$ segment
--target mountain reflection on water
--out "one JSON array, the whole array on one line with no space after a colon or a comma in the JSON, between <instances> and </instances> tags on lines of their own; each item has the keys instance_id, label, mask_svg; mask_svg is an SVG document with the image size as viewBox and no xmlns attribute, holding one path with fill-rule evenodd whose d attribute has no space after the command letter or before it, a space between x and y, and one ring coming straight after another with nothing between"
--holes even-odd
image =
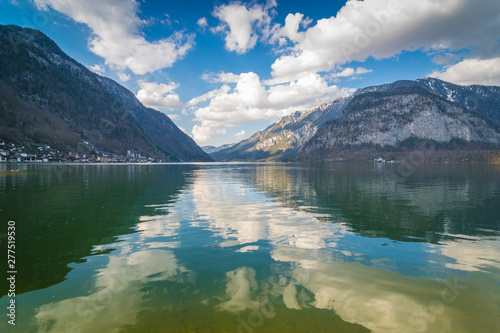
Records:
<instances>
[{"instance_id":1,"label":"mountain reflection on water","mask_svg":"<svg viewBox=\"0 0 500 333\"><path fill-rule=\"evenodd\" d=\"M419 168L409 177L401 177L392 165L332 163L327 164L209 164L145 165L83 165L66 167L21 165L21 172L0 176L1 219L17 221L19 271L26 272L18 279L18 330L44 332L280 332L497 332L500 327L500 167L493 165L432 165ZM1 307L9 302L3 287ZM6 322L0 322L1 332L10 330Z\"/></svg>"}]
</instances>

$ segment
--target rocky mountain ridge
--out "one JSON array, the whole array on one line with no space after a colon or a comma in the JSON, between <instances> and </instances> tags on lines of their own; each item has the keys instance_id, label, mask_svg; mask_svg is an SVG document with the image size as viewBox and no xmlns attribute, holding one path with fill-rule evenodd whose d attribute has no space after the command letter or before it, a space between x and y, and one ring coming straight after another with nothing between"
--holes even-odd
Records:
<instances>
[{"instance_id":1,"label":"rocky mountain ridge","mask_svg":"<svg viewBox=\"0 0 500 333\"><path fill-rule=\"evenodd\" d=\"M215 160L282 160L312 157L309 153L304 152L305 146L319 135L319 131L328 124L342 118L348 108L352 117L358 113L357 124L352 119L339 121L345 128L330 126L330 130L336 130L341 132L330 132L330 136L339 136L339 141L335 141L335 145L348 145L354 148L358 145L370 144L383 146L394 145L410 137L446 142L456 138L468 142L475 141L498 144L497 135L500 122L500 87L488 86L460 86L430 77L413 81L405 80L397 81L393 83L359 89L351 95L339 98L332 102L316 106L309 110L292 114L283 118L278 122L227 149L211 154ZM364 111L359 108L360 101L369 99L374 104L377 98L396 92L395 97L404 99L392 105L385 104L386 112L377 111L378 120L372 117L364 118L360 116ZM406 115L412 114L412 122L398 125L396 120ZM331 149L325 145L334 142L322 138L313 142L322 142L321 149ZM363 134L358 138L353 138L353 132ZM357 130L353 131L349 126L355 126ZM421 117L413 117L417 112ZM377 126L383 122L385 127ZM311 153L311 144L307 149ZM405 98L400 95L409 94Z\"/></svg>"},{"instance_id":2,"label":"rocky mountain ridge","mask_svg":"<svg viewBox=\"0 0 500 333\"><path fill-rule=\"evenodd\" d=\"M426 90L418 86L408 86L385 92L375 92L360 94L354 97L349 105L340 117L329 122L317 132L315 136L305 144L300 152L300 159L323 159L334 156L336 151L350 149L367 145L383 147L391 146L395 147L400 143L412 138L437 142L449 142L454 139L463 142L482 142L486 144L500 144L500 128L494 122L462 106L430 93Z\"/></svg>"}]
</instances>

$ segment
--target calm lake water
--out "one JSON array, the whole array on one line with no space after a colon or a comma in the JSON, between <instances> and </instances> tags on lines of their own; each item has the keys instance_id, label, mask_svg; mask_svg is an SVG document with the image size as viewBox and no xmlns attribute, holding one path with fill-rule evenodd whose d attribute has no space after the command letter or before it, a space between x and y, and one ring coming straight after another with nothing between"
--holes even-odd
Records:
<instances>
[{"instance_id":1,"label":"calm lake water","mask_svg":"<svg viewBox=\"0 0 500 333\"><path fill-rule=\"evenodd\" d=\"M8 288L5 277L7 260L1 259L0 332L386 332L500 332L500 165L450 164L421 166L407 172L398 172L399 164L339 164L184 164L162 165L33 165L9 164L0 166L0 225L1 257L6 257L7 220L16 221L16 327L7 324Z\"/></svg>"}]
</instances>

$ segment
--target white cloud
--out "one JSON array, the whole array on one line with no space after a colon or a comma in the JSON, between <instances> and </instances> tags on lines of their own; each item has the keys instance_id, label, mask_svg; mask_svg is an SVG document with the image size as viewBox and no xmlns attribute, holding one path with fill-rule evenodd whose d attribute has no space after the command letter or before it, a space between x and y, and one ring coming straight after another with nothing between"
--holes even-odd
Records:
<instances>
[{"instance_id":1,"label":"white cloud","mask_svg":"<svg viewBox=\"0 0 500 333\"><path fill-rule=\"evenodd\" d=\"M192 130L192 136L196 141L199 145L203 145L217 138L217 136L222 136L226 134L226 129L217 128L217 125L208 125L195 125Z\"/></svg>"},{"instance_id":2,"label":"white cloud","mask_svg":"<svg viewBox=\"0 0 500 333\"><path fill-rule=\"evenodd\" d=\"M304 15L300 13L291 14L290 12L285 19L285 25L282 27L273 31L273 35L270 38L270 42L272 43L279 40L280 44L286 44L286 40L284 37L291 41L299 41L301 34L299 34L299 30L301 26L305 28L313 21L310 19L304 19Z\"/></svg>"},{"instance_id":3,"label":"white cloud","mask_svg":"<svg viewBox=\"0 0 500 333\"><path fill-rule=\"evenodd\" d=\"M139 83L141 89L138 92L136 96L139 101L148 107L162 109L175 110L182 109L184 106L179 97L174 91L178 86L178 84L171 82L168 84L153 82L145 82L141 80L137 82Z\"/></svg>"},{"instance_id":4,"label":"white cloud","mask_svg":"<svg viewBox=\"0 0 500 333\"><path fill-rule=\"evenodd\" d=\"M288 82L311 73L334 70L337 66L353 61L365 61L369 56L379 59L391 57L405 50L440 51L444 52L470 49L482 59L499 52L499 45L497 36L500 29L500 21L497 16L500 11L500 2L496 0L485 0L479 3L469 0L432 0L410 1L386 0L367 0L363 1L349 0L336 16L319 20L305 31L298 31L303 18L301 13L287 15L284 27L277 29L271 40L282 45L291 41L293 48L276 60L272 66L274 82Z\"/></svg>"},{"instance_id":5,"label":"white cloud","mask_svg":"<svg viewBox=\"0 0 500 333\"><path fill-rule=\"evenodd\" d=\"M263 84L257 74L250 72L238 75L225 73L225 77L231 78L231 83L235 75L238 79L234 87L225 84L220 89L209 92L188 102L191 107L196 107L199 102L209 101L208 106L195 108L195 120L201 123L193 128L193 138L200 144L209 143L216 135L216 131L224 127L234 127L261 121L275 121L297 110L304 110L316 104L332 101L338 97L348 94L352 90L340 89L336 86L330 86L319 74L311 74L288 84L276 85L268 87Z\"/></svg>"},{"instance_id":6,"label":"white cloud","mask_svg":"<svg viewBox=\"0 0 500 333\"><path fill-rule=\"evenodd\" d=\"M349 80L353 80L358 79L361 75L372 72L373 71L362 67L359 67L355 69L350 67L344 68L338 67L336 72L325 75L325 78L332 80L334 82L339 82L343 79L349 78Z\"/></svg>"},{"instance_id":7,"label":"white cloud","mask_svg":"<svg viewBox=\"0 0 500 333\"><path fill-rule=\"evenodd\" d=\"M205 81L209 82L210 83L234 83L238 82L239 78L239 76L235 74L231 73L219 72L221 73L207 73L203 74L201 78Z\"/></svg>"},{"instance_id":8,"label":"white cloud","mask_svg":"<svg viewBox=\"0 0 500 333\"><path fill-rule=\"evenodd\" d=\"M198 19L197 24L198 26L202 28L206 28L208 26L207 19L204 17L202 17Z\"/></svg>"},{"instance_id":9,"label":"white cloud","mask_svg":"<svg viewBox=\"0 0 500 333\"><path fill-rule=\"evenodd\" d=\"M359 67L356 69L348 67L344 69L339 72L333 73L329 75L333 78L348 77L350 77L352 76L364 74L372 72L373 71L362 67Z\"/></svg>"},{"instance_id":10,"label":"white cloud","mask_svg":"<svg viewBox=\"0 0 500 333\"><path fill-rule=\"evenodd\" d=\"M131 76L125 73L119 72L117 74L120 80L120 81L125 82L129 80L130 80Z\"/></svg>"},{"instance_id":11,"label":"white cloud","mask_svg":"<svg viewBox=\"0 0 500 333\"><path fill-rule=\"evenodd\" d=\"M235 137L239 139L242 139L246 134L247 133L243 130L241 130L241 131L235 134Z\"/></svg>"},{"instance_id":12,"label":"white cloud","mask_svg":"<svg viewBox=\"0 0 500 333\"><path fill-rule=\"evenodd\" d=\"M310 74L296 81L294 81L288 84L276 85L269 88L269 93L268 98L274 110L278 109L278 115L281 117L289 114L294 111L309 108L320 103L329 102L341 96L349 94L352 90L344 88L341 89L335 85L331 86L318 74Z\"/></svg>"},{"instance_id":13,"label":"white cloud","mask_svg":"<svg viewBox=\"0 0 500 333\"><path fill-rule=\"evenodd\" d=\"M259 38L259 34L265 36L269 34L273 10L277 5L275 0L269 0L264 6L255 2L251 8L246 5L239 2L232 2L227 5L222 5L215 8L212 15L220 20L220 24L216 27L210 30L214 33L221 33L225 34L225 46L227 50L236 52L242 54L253 48Z\"/></svg>"},{"instance_id":14,"label":"white cloud","mask_svg":"<svg viewBox=\"0 0 500 333\"><path fill-rule=\"evenodd\" d=\"M432 59L432 62L439 65L449 65L456 62L460 60L461 58L460 54L448 52L442 52L435 54Z\"/></svg>"},{"instance_id":15,"label":"white cloud","mask_svg":"<svg viewBox=\"0 0 500 333\"><path fill-rule=\"evenodd\" d=\"M95 66L88 66L88 67L91 71L101 75L105 73L103 72L106 72L106 69L102 66L98 64L93 65Z\"/></svg>"},{"instance_id":16,"label":"white cloud","mask_svg":"<svg viewBox=\"0 0 500 333\"><path fill-rule=\"evenodd\" d=\"M219 89L213 90L206 93L200 96L198 96L190 100L186 105L189 106L193 106L197 105L202 102L209 100L210 100L218 95L228 93L231 89L228 85L224 85Z\"/></svg>"},{"instance_id":17,"label":"white cloud","mask_svg":"<svg viewBox=\"0 0 500 333\"><path fill-rule=\"evenodd\" d=\"M445 70L433 72L429 76L438 78L450 82L463 85L479 84L486 85L496 85L500 86L500 57L485 60L475 59L467 59L446 68Z\"/></svg>"},{"instance_id":18,"label":"white cloud","mask_svg":"<svg viewBox=\"0 0 500 333\"><path fill-rule=\"evenodd\" d=\"M139 3L135 0L90 0L86 1L72 0L61 1L57 0L33 0L41 10L50 7L70 17L77 22L85 24L92 30L92 35L89 40L89 47L92 52L104 58L107 65L113 66L120 69L129 68L133 73L141 75L163 68L172 66L174 62L183 57L193 46L194 36L178 32L167 38L151 42L146 41L139 29L147 23L140 19L137 14L139 10Z\"/></svg>"},{"instance_id":19,"label":"white cloud","mask_svg":"<svg viewBox=\"0 0 500 333\"><path fill-rule=\"evenodd\" d=\"M165 114L172 120L174 120L179 118L179 115L177 114Z\"/></svg>"},{"instance_id":20,"label":"white cloud","mask_svg":"<svg viewBox=\"0 0 500 333\"><path fill-rule=\"evenodd\" d=\"M88 68L94 72L95 72L99 74L101 74L105 73L105 68L102 66L98 64L93 65L95 66L89 66Z\"/></svg>"}]
</instances>

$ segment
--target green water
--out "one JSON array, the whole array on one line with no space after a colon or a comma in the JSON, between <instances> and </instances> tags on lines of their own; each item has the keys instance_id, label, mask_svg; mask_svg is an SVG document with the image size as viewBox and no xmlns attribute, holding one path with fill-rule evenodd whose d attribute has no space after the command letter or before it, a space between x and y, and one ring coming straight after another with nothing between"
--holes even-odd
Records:
<instances>
[{"instance_id":1,"label":"green water","mask_svg":"<svg viewBox=\"0 0 500 333\"><path fill-rule=\"evenodd\" d=\"M16 327L8 324L9 285L6 280L7 260L0 260L2 276L0 295L0 332L386 332L500 332L500 165L454 164L420 166L404 173L398 172L398 165L340 164L188 164L166 165L49 165L4 164L0 166L0 256L7 258L7 221L16 221Z\"/></svg>"}]
</instances>

